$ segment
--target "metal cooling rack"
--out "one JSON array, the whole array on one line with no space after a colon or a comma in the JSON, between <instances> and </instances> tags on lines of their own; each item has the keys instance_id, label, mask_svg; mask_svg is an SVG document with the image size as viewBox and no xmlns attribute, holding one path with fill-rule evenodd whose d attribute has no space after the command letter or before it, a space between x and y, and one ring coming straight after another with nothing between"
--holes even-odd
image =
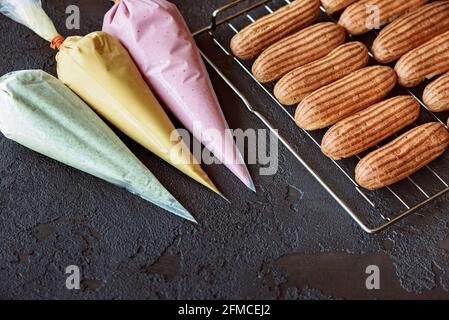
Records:
<instances>
[{"instance_id":1,"label":"metal cooling rack","mask_svg":"<svg viewBox=\"0 0 449 320\"><path fill-rule=\"evenodd\" d=\"M330 166L326 165L327 173L323 174L311 166L300 153L299 147L294 146L283 137L268 118L263 115L261 110L255 109L250 101L250 97L245 95L214 62L209 59L207 55L201 52L206 61L238 96L250 112L261 120L289 151L307 170L365 232L372 234L380 232L395 224L449 192L449 166L446 155L440 159L422 169L421 171L402 182L375 192L370 192L359 187L354 178L354 170L360 155L351 160L335 161L326 158ZM281 6L292 2L288 0L263 0L246 6L239 10L235 7L243 4L246 0L237 0L219 8L212 13L210 25L192 34L196 37L207 34L213 42L226 56L231 57L237 66L258 85L261 91L265 93L272 103L272 108L277 108L285 113L294 125L294 117L290 108L279 103L272 93L273 86L261 84L251 75L251 62L241 61L233 56L229 48L229 44L231 37L244 27L262 16L273 12ZM401 88L396 88L396 94L408 94L413 96L422 106L423 111L418 122L438 121L447 127L441 116L447 118L447 114L437 115L431 112L419 98L422 94L423 86L412 90ZM316 134L297 128L298 134L302 134L309 139L316 148L313 152L317 152L316 156L323 157L320 148L320 142L324 132ZM326 13L325 9L321 8L322 14L321 21L336 21L335 17ZM365 43L370 40L357 38L352 40L360 41ZM218 17L228 11L228 15L221 19ZM372 32L368 37L374 38L376 34Z\"/></svg>"}]
</instances>

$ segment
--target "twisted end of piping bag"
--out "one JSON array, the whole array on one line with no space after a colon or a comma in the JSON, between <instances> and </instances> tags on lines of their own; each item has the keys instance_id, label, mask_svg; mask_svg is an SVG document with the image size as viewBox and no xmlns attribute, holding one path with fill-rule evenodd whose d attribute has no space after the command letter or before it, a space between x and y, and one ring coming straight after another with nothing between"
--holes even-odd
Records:
<instances>
[{"instance_id":1,"label":"twisted end of piping bag","mask_svg":"<svg viewBox=\"0 0 449 320\"><path fill-rule=\"evenodd\" d=\"M57 37L58 33L52 21L43 9L42 6L41 0L0 0L0 12L11 19L29 28L30 29L42 38L53 43L53 39Z\"/></svg>"},{"instance_id":2,"label":"twisted end of piping bag","mask_svg":"<svg viewBox=\"0 0 449 320\"><path fill-rule=\"evenodd\" d=\"M59 50L61 46L65 40L66 39L62 36L58 34L58 35L51 40L51 42L50 47L55 50Z\"/></svg>"}]
</instances>

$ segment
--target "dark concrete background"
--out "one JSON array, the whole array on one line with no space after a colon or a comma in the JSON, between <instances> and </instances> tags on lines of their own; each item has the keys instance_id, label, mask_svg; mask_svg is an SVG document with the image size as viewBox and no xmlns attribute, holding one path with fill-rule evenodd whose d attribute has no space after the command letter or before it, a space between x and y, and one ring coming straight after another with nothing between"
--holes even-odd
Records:
<instances>
[{"instance_id":1,"label":"dark concrete background","mask_svg":"<svg viewBox=\"0 0 449 320\"><path fill-rule=\"evenodd\" d=\"M292 299L328 298L333 299L368 298L449 298L449 238L448 195L397 227L379 235L367 235L360 230L295 159L280 146L280 171L276 176L258 177L258 166L250 166L259 192L254 195L221 166L213 166L206 169L233 204L227 203L187 178L121 135L132 150L193 213L200 223L195 226L166 213L116 187L43 157L0 136L0 298L9 299ZM0 16L1 74L20 69L39 68L55 74L54 52L34 33ZM101 28L102 15L111 7L108 1L63 0L42 2L62 34L75 34L64 29L64 14L67 4L77 4L81 9L82 29L74 33L82 35ZM231 128L263 128L260 122L246 111L241 103L219 77L211 70L211 76ZM210 11L228 0L175 0L193 31L207 24ZM83 280L81 291L70 291L65 288L65 268L69 265L80 265ZM381 291L365 290L365 268L372 264L379 265L381 272ZM200 39L200 46L224 66L230 67L229 58L212 49L210 42ZM276 107L267 105L273 109L269 116L280 127L284 121ZM292 141L302 141L303 137L294 129L286 129L284 133ZM241 77L237 69L228 71L237 78Z\"/></svg>"}]
</instances>

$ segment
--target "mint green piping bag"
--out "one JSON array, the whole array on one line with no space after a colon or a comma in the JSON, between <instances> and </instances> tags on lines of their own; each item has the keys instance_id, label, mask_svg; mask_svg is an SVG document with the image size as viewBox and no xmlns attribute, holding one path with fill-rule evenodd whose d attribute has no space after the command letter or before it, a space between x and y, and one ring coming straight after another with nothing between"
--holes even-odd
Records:
<instances>
[{"instance_id":1,"label":"mint green piping bag","mask_svg":"<svg viewBox=\"0 0 449 320\"><path fill-rule=\"evenodd\" d=\"M174 214L190 221L196 222L190 213L168 192L148 169L142 164L113 132L86 104L59 80L41 70L24 70L10 73L0 78L0 131L8 138L22 145L65 164L124 188L150 202Z\"/></svg>"}]
</instances>

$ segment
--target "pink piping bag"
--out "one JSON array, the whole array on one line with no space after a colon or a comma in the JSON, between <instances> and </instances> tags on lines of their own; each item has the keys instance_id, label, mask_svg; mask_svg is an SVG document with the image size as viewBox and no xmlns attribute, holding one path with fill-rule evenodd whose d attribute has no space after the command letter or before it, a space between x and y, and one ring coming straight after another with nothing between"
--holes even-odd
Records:
<instances>
[{"instance_id":1,"label":"pink piping bag","mask_svg":"<svg viewBox=\"0 0 449 320\"><path fill-rule=\"evenodd\" d=\"M122 0L117 2L104 17L103 30L119 39L135 61L145 79L158 97L183 125L208 149L242 181L246 186L255 191L253 182L239 150L236 145L220 106L199 51L191 34L182 16L174 4L164 0Z\"/></svg>"}]
</instances>

